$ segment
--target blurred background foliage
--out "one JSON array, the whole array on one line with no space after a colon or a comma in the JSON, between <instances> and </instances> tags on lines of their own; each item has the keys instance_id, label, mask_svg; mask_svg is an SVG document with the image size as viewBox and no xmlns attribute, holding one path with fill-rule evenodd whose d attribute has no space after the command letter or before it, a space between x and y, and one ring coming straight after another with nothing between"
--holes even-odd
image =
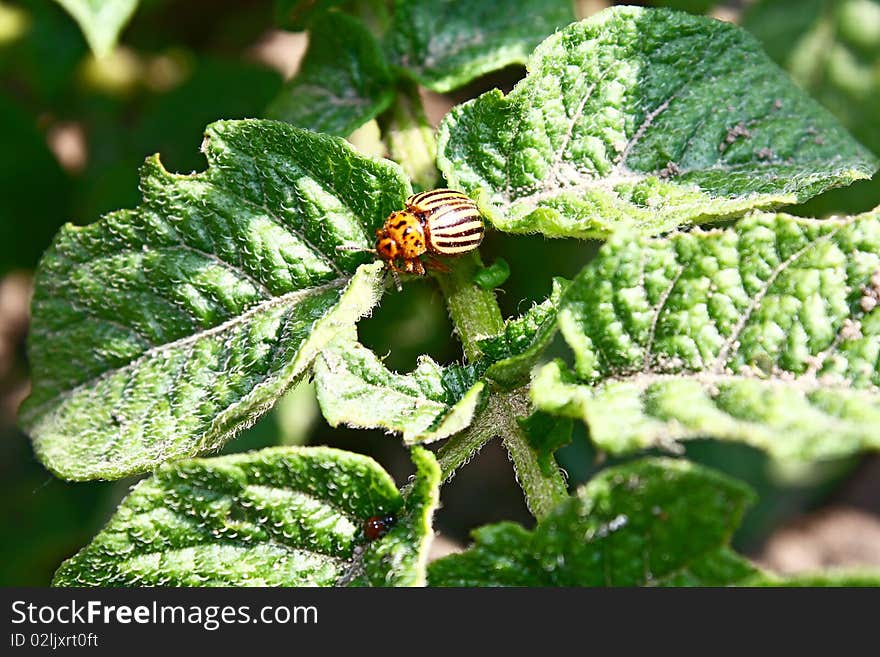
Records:
<instances>
[{"instance_id":1,"label":"blurred background foliage","mask_svg":"<svg viewBox=\"0 0 880 657\"><path fill-rule=\"evenodd\" d=\"M100 528L133 481L70 484L54 478L36 462L26 437L15 426L15 411L29 388L25 344L31 271L57 229L65 222L90 223L105 212L138 203L137 170L146 156L159 151L167 168L185 173L205 166L198 149L204 125L217 118L258 117L296 70L307 43L293 0L142 0L115 50L99 61L93 58L75 21L51 0L0 1L0 110L5 146L0 165L0 494L0 585L46 585L59 562L85 544ZM880 564L880 462L875 456L807 467L775 463L749 447L697 440L687 448L687 456L747 481L761 496L736 538L737 546L772 567L789 571L835 565ZM637 4L670 6L744 24L765 46L770 55L874 152L880 152L880 0L760 0L756 1L659 0ZM462 357L438 292L428 280L408 284L402 293L386 295L378 312L360 325L361 339L398 371L410 370L421 353L447 363ZM230 452L278 444L327 444L375 456L401 482L409 473L409 458L398 440L378 432L329 429L321 418L309 383L296 388L263 420L225 448ZM470 528L505 518L531 524L504 450L492 443L444 489L436 526L445 538L441 550L466 543ZM503 311L512 316L548 295L552 276L573 277L597 250L597 243L490 234L481 250L487 265L503 256L512 272L498 297ZM832 192L795 209L816 216L865 210L880 204L880 179ZM508 91L525 71L511 66L445 96L421 90L428 117L435 125L452 105L496 86ZM558 454L572 483L580 483L605 464L589 445L584 427L577 425L572 443ZM578 0L575 8L581 18L612 4L601 0ZM557 341L547 357L567 355Z\"/></svg>"}]
</instances>

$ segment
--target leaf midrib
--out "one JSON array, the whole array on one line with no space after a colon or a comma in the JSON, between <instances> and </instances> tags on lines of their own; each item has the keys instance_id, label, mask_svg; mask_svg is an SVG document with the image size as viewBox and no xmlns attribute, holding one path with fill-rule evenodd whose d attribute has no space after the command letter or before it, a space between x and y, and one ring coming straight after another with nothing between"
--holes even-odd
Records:
<instances>
[{"instance_id":1,"label":"leaf midrib","mask_svg":"<svg viewBox=\"0 0 880 657\"><path fill-rule=\"evenodd\" d=\"M21 415L22 421L29 422L36 416L40 416L45 409L73 396L83 389L92 387L121 371L134 368L156 356L193 344L200 340L235 328L245 323L254 316L278 306L293 305L311 296L316 296L333 289L341 288L351 279L347 277L334 279L327 283L310 288L296 290L267 299L253 306L244 312L218 325L196 332L173 341L152 347L135 358L117 366L106 370L95 376L66 390L61 391L37 405L26 408Z\"/></svg>"}]
</instances>

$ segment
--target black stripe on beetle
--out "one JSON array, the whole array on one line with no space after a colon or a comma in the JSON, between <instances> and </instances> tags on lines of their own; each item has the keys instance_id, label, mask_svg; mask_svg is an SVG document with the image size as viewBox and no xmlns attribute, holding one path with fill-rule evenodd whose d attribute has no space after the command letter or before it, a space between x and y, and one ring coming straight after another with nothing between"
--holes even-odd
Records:
<instances>
[{"instance_id":1,"label":"black stripe on beetle","mask_svg":"<svg viewBox=\"0 0 880 657\"><path fill-rule=\"evenodd\" d=\"M477 220L473 217L460 218L444 216L433 216L428 219L431 229L435 232L453 231L461 226L478 227L482 225L481 221Z\"/></svg>"},{"instance_id":2,"label":"black stripe on beetle","mask_svg":"<svg viewBox=\"0 0 880 657\"><path fill-rule=\"evenodd\" d=\"M376 253L391 271L421 275L425 275L425 266L419 257L426 253L451 256L459 255L476 249L482 241L484 229L482 217L474 201L456 190L438 189L415 194L406 199L404 210L393 212L386 220L383 227L376 231Z\"/></svg>"},{"instance_id":3,"label":"black stripe on beetle","mask_svg":"<svg viewBox=\"0 0 880 657\"><path fill-rule=\"evenodd\" d=\"M481 242L481 238L476 239L466 240L448 240L436 241L434 244L439 247L458 247L475 246Z\"/></svg>"},{"instance_id":4,"label":"black stripe on beetle","mask_svg":"<svg viewBox=\"0 0 880 657\"><path fill-rule=\"evenodd\" d=\"M467 228L464 230L452 233L440 233L442 234L432 233L436 241L441 238L453 238L458 239L474 235L483 233L482 227L476 227L474 228Z\"/></svg>"}]
</instances>

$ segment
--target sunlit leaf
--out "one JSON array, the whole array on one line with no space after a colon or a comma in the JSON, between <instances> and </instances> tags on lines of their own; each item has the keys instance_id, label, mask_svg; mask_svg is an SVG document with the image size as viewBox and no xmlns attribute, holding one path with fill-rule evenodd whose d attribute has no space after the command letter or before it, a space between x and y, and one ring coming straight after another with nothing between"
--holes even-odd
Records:
<instances>
[{"instance_id":1,"label":"sunlit leaf","mask_svg":"<svg viewBox=\"0 0 880 657\"><path fill-rule=\"evenodd\" d=\"M318 399L324 416L332 426L344 425L362 428L380 428L400 433L406 443L429 442L445 438L467 427L477 411L485 389L485 383L477 381L473 369L459 366L442 367L427 356L421 357L415 370L408 374L399 374L388 370L376 355L349 336L342 336L323 350L314 367Z\"/></svg>"},{"instance_id":2,"label":"sunlit leaf","mask_svg":"<svg viewBox=\"0 0 880 657\"><path fill-rule=\"evenodd\" d=\"M643 233L660 233L679 226L737 216L752 208L768 208L801 201L829 188L870 177L878 167L875 158L849 136L827 111L809 98L763 52L751 35L734 25L671 10L616 7L568 27L543 42L528 61L529 74L506 97L497 89L453 109L440 128L438 163L449 184L479 198L493 224L500 230L560 237L604 237L620 223L634 222Z\"/></svg>"},{"instance_id":3,"label":"sunlit leaf","mask_svg":"<svg viewBox=\"0 0 880 657\"><path fill-rule=\"evenodd\" d=\"M417 470L411 493L402 498L391 478L370 458L333 449L283 447L242 454L168 464L137 485L105 527L88 546L60 566L53 582L57 586L245 586L424 585L424 565L431 533L430 518L437 503L438 469L433 457L425 451L414 452ZM369 542L363 532L364 521L378 515L397 519L385 535Z\"/></svg>"},{"instance_id":4,"label":"sunlit leaf","mask_svg":"<svg viewBox=\"0 0 880 657\"><path fill-rule=\"evenodd\" d=\"M322 347L373 307L380 292L381 263L356 268L367 256L337 251L338 244L369 244L371 233L411 190L394 164L362 157L343 141L270 121L229 121L209 125L204 150L210 165L203 174L168 174L155 157L148 160L142 172L143 204L134 210L113 213L86 228L65 227L43 259L37 275L30 343L34 387L19 416L44 464L60 476L73 479L112 478L150 469L165 460L199 454L217 448L262 414L301 376Z\"/></svg>"},{"instance_id":5,"label":"sunlit leaf","mask_svg":"<svg viewBox=\"0 0 880 657\"><path fill-rule=\"evenodd\" d=\"M804 219L781 214L753 214L730 228L708 232L697 230L664 238L639 237L625 232L613 238L568 288L560 303L559 325L576 358L574 374L558 361L544 367L533 382L532 397L542 410L583 419L589 426L590 438L602 449L616 454L653 446L670 446L673 440L702 437L741 441L786 459L823 459L880 447L880 212L826 220Z\"/></svg>"}]
</instances>

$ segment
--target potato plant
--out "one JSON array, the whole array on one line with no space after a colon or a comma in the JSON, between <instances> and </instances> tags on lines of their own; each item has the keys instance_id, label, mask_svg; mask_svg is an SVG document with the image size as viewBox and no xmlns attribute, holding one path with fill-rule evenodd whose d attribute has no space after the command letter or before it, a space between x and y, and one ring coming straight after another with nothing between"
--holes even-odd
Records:
<instances>
[{"instance_id":1,"label":"potato plant","mask_svg":"<svg viewBox=\"0 0 880 657\"><path fill-rule=\"evenodd\" d=\"M34 382L19 417L40 461L59 478L80 481L145 474L94 540L57 569L55 585L490 586L782 585L879 582L874 574L785 579L759 567L732 549L729 540L754 497L745 484L681 457L681 442L700 437L748 444L784 461L818 462L880 448L880 209L823 219L780 213L780 208L874 176L878 159L775 63L745 28L667 8L612 7L577 22L570 2L529 0L513 2L287 2L276 3L280 20L311 35L302 67L260 118L216 121L205 128L203 172L168 172L157 154L140 168L141 204L59 232L37 268L29 345ZM395 291L376 256L339 247L373 248L375 231L415 191L444 187L460 190L477 203L488 230L602 244L573 279L546 277L546 301L504 318L495 297L507 276L503 262L486 267L476 251L450 258L430 274L448 309L463 354L458 362L440 364L425 354L411 373L397 373L358 339L358 323ZM367 456L325 447L281 447L212 457L305 379L313 379L321 411L330 427L380 428L409 447L416 474L401 487ZM466 551L427 563L433 516L447 483L489 440L503 443L535 524L530 530L512 521L482 526ZM454 106L435 133L425 119L418 86L445 93L511 64L525 64L527 72L509 93L493 90ZM110 49L136 1L64 2L97 52ZM619 459L573 490L554 457L581 421L598 450ZM376 118L381 158L344 139ZM568 356L550 359L545 351L558 333Z\"/></svg>"}]
</instances>

